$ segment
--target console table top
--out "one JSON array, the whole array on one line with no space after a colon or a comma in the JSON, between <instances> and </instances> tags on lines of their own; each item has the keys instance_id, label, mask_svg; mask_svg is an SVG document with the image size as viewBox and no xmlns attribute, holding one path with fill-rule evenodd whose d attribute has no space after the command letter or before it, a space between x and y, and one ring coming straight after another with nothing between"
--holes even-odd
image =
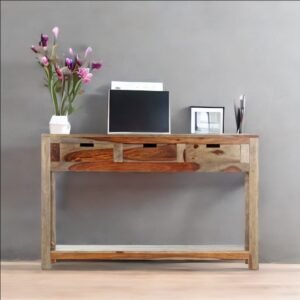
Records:
<instances>
[{"instance_id":1,"label":"console table top","mask_svg":"<svg viewBox=\"0 0 300 300\"><path fill-rule=\"evenodd\" d=\"M140 137L163 138L161 137L170 138L187 138L196 137L203 138L222 137L226 137L226 138L230 137L234 138L239 137L243 137L254 138L259 136L256 134L236 134L232 133L216 134L103 134L87 133L65 134L56 134L42 133L42 136L61 137L70 137L68 136L77 137L112 137L110 138L116 137L120 138L121 137L132 137L130 138L139 137Z\"/></svg>"},{"instance_id":2,"label":"console table top","mask_svg":"<svg viewBox=\"0 0 300 300\"><path fill-rule=\"evenodd\" d=\"M84 134L55 135L51 134L42 134L42 138L50 138L51 142L61 142L70 143L79 141L100 142L104 142L123 143L127 144L148 143L158 143L178 144L183 143L194 144L192 143L199 144L249 144L251 138L258 138L258 135L250 134L181 134L117 134L119 135L112 134L108 135L102 134L88 134L84 133Z\"/></svg>"}]
</instances>

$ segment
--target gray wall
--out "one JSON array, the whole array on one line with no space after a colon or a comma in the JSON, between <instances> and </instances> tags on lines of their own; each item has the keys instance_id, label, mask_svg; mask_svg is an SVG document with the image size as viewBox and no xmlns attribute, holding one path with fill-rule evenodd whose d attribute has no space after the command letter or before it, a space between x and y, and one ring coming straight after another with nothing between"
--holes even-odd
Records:
<instances>
[{"instance_id":1,"label":"gray wall","mask_svg":"<svg viewBox=\"0 0 300 300\"><path fill-rule=\"evenodd\" d=\"M8 2L1 2L1 75L2 192L2 259L37 259L40 253L40 134L48 131L48 122L52 112L50 97L42 84L43 73L29 48L33 43L37 43L41 32L50 33L55 24L60 27L60 49L94 47L94 57L103 59L104 65L77 104L82 108L71 117L72 133L106 133L106 120L107 90L111 80L163 81L171 96L173 133L189 133L189 112L187 107L193 105L226 105L225 128L226 133L234 132L233 101L245 92L248 100L246 132L259 134L261 139L260 158L261 173L260 190L260 257L263 262L300 262L299 172L300 134L299 116L300 108L300 3L294 2L112 2ZM241 175L199 174L92 174L67 174L58 177L58 239L60 243L151 244L243 243L243 179Z\"/></svg>"}]
</instances>

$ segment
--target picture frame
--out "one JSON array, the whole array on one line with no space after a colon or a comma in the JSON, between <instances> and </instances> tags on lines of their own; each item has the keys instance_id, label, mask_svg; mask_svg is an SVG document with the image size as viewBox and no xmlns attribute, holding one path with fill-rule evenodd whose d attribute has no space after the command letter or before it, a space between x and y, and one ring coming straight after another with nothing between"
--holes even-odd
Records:
<instances>
[{"instance_id":1,"label":"picture frame","mask_svg":"<svg viewBox=\"0 0 300 300\"><path fill-rule=\"evenodd\" d=\"M191 106L190 108L191 118L190 116L191 124L191 134L224 134L224 121L225 107L221 106L216 107L202 106Z\"/></svg>"}]
</instances>

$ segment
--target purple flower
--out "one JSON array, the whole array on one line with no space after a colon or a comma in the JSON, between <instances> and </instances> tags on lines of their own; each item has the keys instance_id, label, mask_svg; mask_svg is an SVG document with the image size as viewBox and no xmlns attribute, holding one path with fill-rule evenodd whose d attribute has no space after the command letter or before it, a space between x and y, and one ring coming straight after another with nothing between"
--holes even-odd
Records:
<instances>
[{"instance_id":1,"label":"purple flower","mask_svg":"<svg viewBox=\"0 0 300 300\"><path fill-rule=\"evenodd\" d=\"M92 71L94 69L98 70L102 67L102 63L100 62L93 62L92 61L91 66Z\"/></svg>"},{"instance_id":2,"label":"purple flower","mask_svg":"<svg viewBox=\"0 0 300 300\"><path fill-rule=\"evenodd\" d=\"M48 43L48 38L49 40L48 35L42 34L41 35L41 39L39 43L39 46L46 47L47 47Z\"/></svg>"},{"instance_id":3,"label":"purple flower","mask_svg":"<svg viewBox=\"0 0 300 300\"><path fill-rule=\"evenodd\" d=\"M77 73L83 82L84 83L89 83L92 78L93 74L91 73L90 72L89 68L86 68L80 67Z\"/></svg>"},{"instance_id":4,"label":"purple flower","mask_svg":"<svg viewBox=\"0 0 300 300\"><path fill-rule=\"evenodd\" d=\"M67 57L65 60L65 64L71 71L73 68L73 60L72 59Z\"/></svg>"}]
</instances>

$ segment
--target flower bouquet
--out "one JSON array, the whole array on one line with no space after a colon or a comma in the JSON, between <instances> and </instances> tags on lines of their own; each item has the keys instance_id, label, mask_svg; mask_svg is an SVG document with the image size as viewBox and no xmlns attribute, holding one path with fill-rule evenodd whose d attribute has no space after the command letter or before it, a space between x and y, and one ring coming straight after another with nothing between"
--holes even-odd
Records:
<instances>
[{"instance_id":1,"label":"flower bouquet","mask_svg":"<svg viewBox=\"0 0 300 300\"><path fill-rule=\"evenodd\" d=\"M79 54L74 52L73 48L69 48L69 55L63 59L59 59L57 55L57 42L59 31L59 27L55 27L52 29L53 37L53 43L50 48L48 44L49 38L47 34L41 34L41 38L38 46L32 46L31 48L33 52L37 54L38 61L44 70L46 77L46 85L49 90L53 103L55 115L50 119L50 133L66 133L70 133L70 126L68 120L68 116L75 111L74 102L77 96L78 95L83 93L82 85L89 83L93 76L93 71L101 69L102 63L100 62L91 62L89 59L89 55L92 51L92 47L87 47L84 54L80 56ZM65 130L61 125L64 124Z\"/></svg>"}]
</instances>

